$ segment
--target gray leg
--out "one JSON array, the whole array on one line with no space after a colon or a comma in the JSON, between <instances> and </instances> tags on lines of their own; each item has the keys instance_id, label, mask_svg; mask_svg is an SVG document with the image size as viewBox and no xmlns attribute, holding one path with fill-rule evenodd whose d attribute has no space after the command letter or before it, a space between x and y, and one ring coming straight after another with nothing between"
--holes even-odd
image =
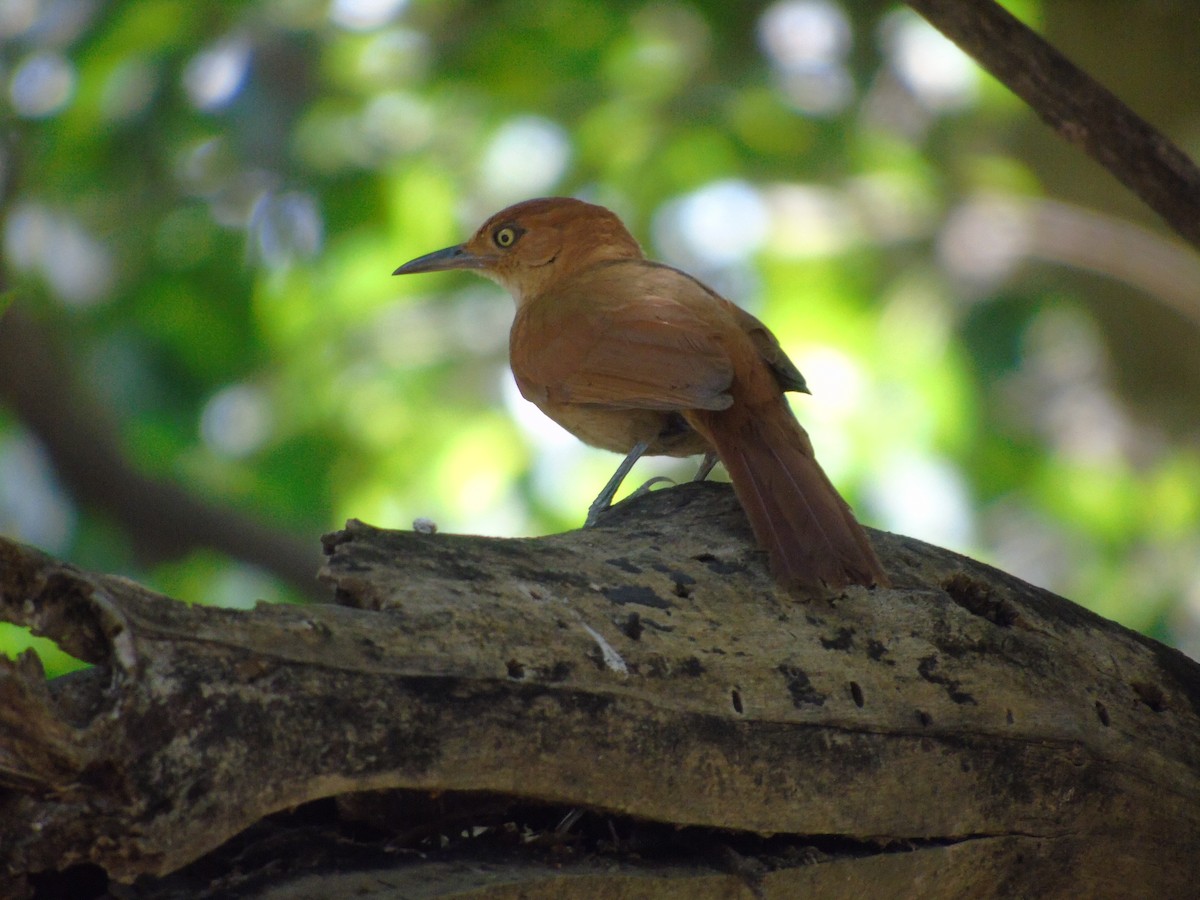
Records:
<instances>
[{"instance_id":1,"label":"gray leg","mask_svg":"<svg viewBox=\"0 0 1200 900\"><path fill-rule=\"evenodd\" d=\"M709 451L705 455L693 479L693 482L701 482L705 480L720 459L715 451Z\"/></svg>"},{"instance_id":2,"label":"gray leg","mask_svg":"<svg viewBox=\"0 0 1200 900\"><path fill-rule=\"evenodd\" d=\"M648 443L643 441L635 444L613 475L589 508L584 527L594 526L600 514L610 508L612 500L624 479L635 464L648 448Z\"/></svg>"}]
</instances>

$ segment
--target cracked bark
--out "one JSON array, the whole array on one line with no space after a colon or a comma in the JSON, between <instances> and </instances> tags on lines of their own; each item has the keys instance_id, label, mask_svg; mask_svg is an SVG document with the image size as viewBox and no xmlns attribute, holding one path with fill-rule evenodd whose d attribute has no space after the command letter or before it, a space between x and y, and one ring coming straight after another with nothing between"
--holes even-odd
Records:
<instances>
[{"instance_id":1,"label":"cracked bark","mask_svg":"<svg viewBox=\"0 0 1200 900\"><path fill-rule=\"evenodd\" d=\"M337 604L235 611L183 606L121 579L87 574L15 544L2 545L0 612L51 636L94 668L44 684L31 658L4 667L0 719L0 849L11 895L74 879L105 880L118 897L274 896L519 896L890 896L918 890L922 896L1187 896L1200 872L1200 667L1178 653L996 570L914 540L878 533L875 539L896 588L804 599L775 590L728 486L701 484L661 491L616 508L597 529L523 541L383 531L355 522L327 539L326 580Z\"/></svg>"}]
</instances>

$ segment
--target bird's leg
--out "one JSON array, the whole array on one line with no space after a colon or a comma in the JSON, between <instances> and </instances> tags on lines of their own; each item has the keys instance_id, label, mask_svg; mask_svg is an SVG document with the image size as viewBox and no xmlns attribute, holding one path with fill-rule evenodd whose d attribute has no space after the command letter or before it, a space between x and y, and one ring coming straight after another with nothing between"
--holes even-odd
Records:
<instances>
[{"instance_id":1,"label":"bird's leg","mask_svg":"<svg viewBox=\"0 0 1200 900\"><path fill-rule=\"evenodd\" d=\"M631 449L600 493L593 502L589 508L584 527L590 527L594 525L601 514L611 507L612 500L624 479L635 464L648 448L648 443L644 441L638 441Z\"/></svg>"},{"instance_id":2,"label":"bird's leg","mask_svg":"<svg viewBox=\"0 0 1200 900\"><path fill-rule=\"evenodd\" d=\"M718 454L714 451L707 451L692 481L697 482L705 481L708 476L719 460Z\"/></svg>"}]
</instances>

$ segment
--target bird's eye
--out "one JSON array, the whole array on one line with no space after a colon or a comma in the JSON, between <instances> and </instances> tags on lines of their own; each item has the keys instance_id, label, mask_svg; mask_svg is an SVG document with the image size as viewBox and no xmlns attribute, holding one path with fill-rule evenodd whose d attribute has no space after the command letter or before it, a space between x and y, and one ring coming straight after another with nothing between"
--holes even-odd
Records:
<instances>
[{"instance_id":1,"label":"bird's eye","mask_svg":"<svg viewBox=\"0 0 1200 900\"><path fill-rule=\"evenodd\" d=\"M493 237L495 244L501 248L509 248L515 243L521 232L513 226L504 226L494 232Z\"/></svg>"}]
</instances>

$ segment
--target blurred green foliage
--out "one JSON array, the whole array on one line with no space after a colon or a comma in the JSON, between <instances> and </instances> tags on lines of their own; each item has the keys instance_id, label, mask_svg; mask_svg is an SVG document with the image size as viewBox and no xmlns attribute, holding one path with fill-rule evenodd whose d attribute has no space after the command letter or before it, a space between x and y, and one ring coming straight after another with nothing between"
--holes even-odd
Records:
<instances>
[{"instance_id":1,"label":"blurred green foliage","mask_svg":"<svg viewBox=\"0 0 1200 900\"><path fill-rule=\"evenodd\" d=\"M770 323L808 378L815 396L796 401L824 464L867 523L920 536L982 558L1195 653L1200 612L1200 421L1158 421L1124 391L1138 377L1108 352L1115 336L1095 314L1096 276L1078 273L1069 249L1115 220L1086 205L1055 205L1028 152L1033 116L905 8L888 3L787 0L773 5L565 0L551 4L371 0L127 1L87 4L19 0L0 13L6 280L19 300L52 327L138 467L313 541L351 516L394 528L428 515L445 530L521 535L573 527L617 460L578 446L516 397L505 368L510 302L490 285L457 275L391 279L399 262L464 239L493 210L531 195L576 194L614 207L653 254L703 277ZM147 566L105 515L65 497L25 424L0 417L0 528L86 567L125 573L185 600L238 604L290 596L270 577L207 551ZM1157 300L1113 258L1105 286L1132 309ZM1194 349L1200 313L1165 320ZM650 459L638 471L684 475L688 466ZM1030 1L1015 11L1037 25L1042 8ZM16 628L0 634L12 653L25 640ZM1168 237L1147 232L1144 239L1178 255Z\"/></svg>"}]
</instances>

